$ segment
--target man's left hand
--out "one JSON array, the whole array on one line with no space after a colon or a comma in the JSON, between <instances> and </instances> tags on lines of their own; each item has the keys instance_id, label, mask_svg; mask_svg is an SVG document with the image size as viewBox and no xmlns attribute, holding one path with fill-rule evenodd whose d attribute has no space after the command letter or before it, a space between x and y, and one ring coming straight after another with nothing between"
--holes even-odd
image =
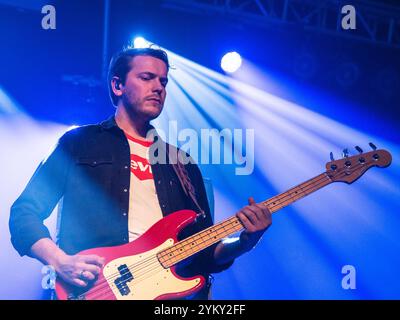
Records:
<instances>
[{"instance_id":1,"label":"man's left hand","mask_svg":"<svg viewBox=\"0 0 400 320\"><path fill-rule=\"evenodd\" d=\"M253 197L250 197L248 201L249 201L249 205L241 209L236 215L243 225L245 229L240 235L240 242L242 247L247 251L251 250L257 243L266 230L269 228L272 223L271 213L268 208L264 205L255 203Z\"/></svg>"}]
</instances>

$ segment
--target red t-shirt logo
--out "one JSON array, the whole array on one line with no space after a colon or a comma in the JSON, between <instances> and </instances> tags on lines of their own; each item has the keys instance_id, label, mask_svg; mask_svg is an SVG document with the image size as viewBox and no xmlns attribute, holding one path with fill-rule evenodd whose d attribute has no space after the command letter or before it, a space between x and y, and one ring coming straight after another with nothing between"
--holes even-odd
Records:
<instances>
[{"instance_id":1,"label":"red t-shirt logo","mask_svg":"<svg viewBox=\"0 0 400 320\"><path fill-rule=\"evenodd\" d=\"M153 176L151 166L148 160L137 155L133 154L131 154L131 171L138 179L143 181L144 180L153 179Z\"/></svg>"}]
</instances>

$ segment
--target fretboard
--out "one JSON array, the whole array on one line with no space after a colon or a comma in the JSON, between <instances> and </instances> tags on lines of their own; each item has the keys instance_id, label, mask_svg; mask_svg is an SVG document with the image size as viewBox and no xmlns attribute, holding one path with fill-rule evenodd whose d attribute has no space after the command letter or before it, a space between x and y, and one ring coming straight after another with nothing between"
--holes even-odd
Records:
<instances>
[{"instance_id":1,"label":"fretboard","mask_svg":"<svg viewBox=\"0 0 400 320\"><path fill-rule=\"evenodd\" d=\"M168 268L199 252L225 238L238 232L243 229L243 225L235 215L200 232L193 235L158 253L157 256L161 264L166 268ZM305 182L263 202L260 204L267 206L269 210L273 213L300 199L331 183L332 181L325 172Z\"/></svg>"}]
</instances>

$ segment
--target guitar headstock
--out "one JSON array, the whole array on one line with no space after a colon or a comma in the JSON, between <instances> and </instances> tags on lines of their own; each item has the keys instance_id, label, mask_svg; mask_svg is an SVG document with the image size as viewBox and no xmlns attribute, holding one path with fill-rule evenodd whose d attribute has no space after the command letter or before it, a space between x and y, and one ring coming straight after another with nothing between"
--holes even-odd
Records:
<instances>
[{"instance_id":1,"label":"guitar headstock","mask_svg":"<svg viewBox=\"0 0 400 320\"><path fill-rule=\"evenodd\" d=\"M360 154L349 157L347 149L343 150L344 157L338 160L334 160L331 152L331 157L332 161L326 164L327 174L332 181L335 182L339 181L349 183L349 184L353 182L363 175L369 168L375 166L383 168L389 166L392 160L391 154L387 151L382 149L376 151L376 147L371 142L370 145L373 149L373 151L363 153L361 148L357 146L356 148L360 153Z\"/></svg>"}]
</instances>

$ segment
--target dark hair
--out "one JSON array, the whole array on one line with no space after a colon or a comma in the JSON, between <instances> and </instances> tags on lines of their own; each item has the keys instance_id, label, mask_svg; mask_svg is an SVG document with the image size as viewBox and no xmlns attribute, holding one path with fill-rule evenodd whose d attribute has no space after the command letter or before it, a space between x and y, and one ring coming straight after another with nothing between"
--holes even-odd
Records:
<instances>
[{"instance_id":1,"label":"dark hair","mask_svg":"<svg viewBox=\"0 0 400 320\"><path fill-rule=\"evenodd\" d=\"M118 77L123 85L125 84L126 78L127 73L130 71L131 67L130 63L135 56L149 56L157 58L163 61L167 65L167 72L170 67L167 54L164 50L152 48L136 48L128 47L116 53L111 59L108 71L108 75L107 77L109 94L113 104L116 106L118 101L118 97L114 93L111 86L111 81L114 76Z\"/></svg>"}]
</instances>

